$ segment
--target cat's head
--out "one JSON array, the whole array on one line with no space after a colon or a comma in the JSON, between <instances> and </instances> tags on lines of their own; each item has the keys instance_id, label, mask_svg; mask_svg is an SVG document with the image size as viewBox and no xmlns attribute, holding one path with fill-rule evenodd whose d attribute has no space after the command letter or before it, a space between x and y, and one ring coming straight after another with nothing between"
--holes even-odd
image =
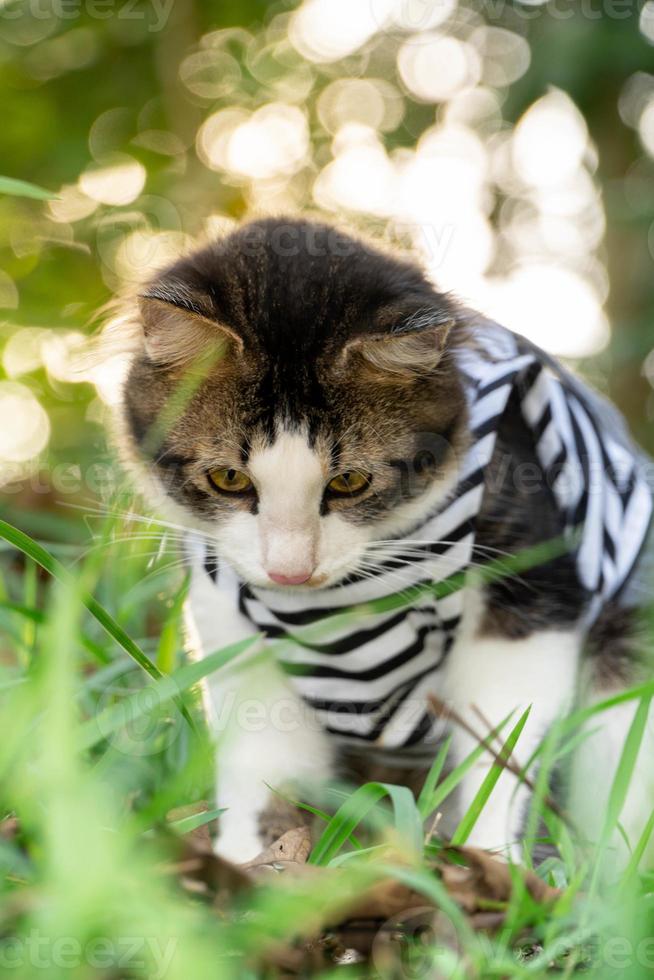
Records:
<instances>
[{"instance_id":1,"label":"cat's head","mask_svg":"<svg viewBox=\"0 0 654 980\"><path fill-rule=\"evenodd\" d=\"M167 269L144 289L140 300L140 339L124 390L123 425L132 450L187 524L212 535L217 552L249 583L264 587L312 587L331 583L367 566L368 545L403 534L434 508L456 481L456 456L465 432L463 394L450 346L456 334L457 309L428 283L418 267L328 226L288 218L252 222Z\"/></svg>"}]
</instances>

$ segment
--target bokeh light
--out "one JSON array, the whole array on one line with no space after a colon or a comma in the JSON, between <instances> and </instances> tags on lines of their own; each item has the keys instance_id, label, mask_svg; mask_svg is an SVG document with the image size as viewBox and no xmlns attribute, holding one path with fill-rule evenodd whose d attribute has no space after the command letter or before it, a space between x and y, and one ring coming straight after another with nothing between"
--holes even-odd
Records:
<instances>
[{"instance_id":1,"label":"bokeh light","mask_svg":"<svg viewBox=\"0 0 654 980\"><path fill-rule=\"evenodd\" d=\"M419 99L428 102L438 102L447 100L464 88L478 82L481 74L481 66L479 57L474 47L455 38L433 33L427 38L421 38L418 44L416 38L409 38L400 49L398 55L398 67L400 76L410 93Z\"/></svg>"},{"instance_id":2,"label":"bokeh light","mask_svg":"<svg viewBox=\"0 0 654 980\"><path fill-rule=\"evenodd\" d=\"M189 25L174 35L175 57L166 62L156 38L103 37L93 24L54 25L31 18L0 23L0 36L20 55L25 90L37 93L106 69L103 44L127 53L123 71L142 45L156 52L157 85L132 75L133 99L107 74L107 98L77 121L75 162L52 183L57 196L40 206L0 198L0 246L7 252L0 271L0 313L6 318L3 365L7 380L39 378L64 398L66 385L92 380L102 394L88 418L98 419L123 368L118 360L102 372L73 364L94 309L111 293L130 291L159 268L251 215L317 210L414 249L435 284L561 356L576 360L603 352L611 336L605 305L609 296L607 210L616 197L600 166L596 126L586 108L589 98L563 70L552 71L543 51L559 51L544 34L546 8L539 2L523 3L524 19L499 10L492 14L464 0L300 0L269 10L262 22L228 27L219 15L203 29ZM624 184L626 206L638 211L650 191L654 153L654 74L643 59L620 68L614 104L635 158ZM63 276L53 287L34 289L29 276L66 251L75 295ZM20 120L8 119L38 158L37 132L48 131L50 111L47 104L29 130ZM642 46L654 43L654 0L646 0L632 27ZM556 38L563 38L569 23L563 18Z\"/></svg>"},{"instance_id":3,"label":"bokeh light","mask_svg":"<svg viewBox=\"0 0 654 980\"><path fill-rule=\"evenodd\" d=\"M644 106L638 122L638 132L643 145L650 155L654 158L654 94Z\"/></svg>"},{"instance_id":4,"label":"bokeh light","mask_svg":"<svg viewBox=\"0 0 654 980\"><path fill-rule=\"evenodd\" d=\"M534 187L545 187L561 183L575 174L582 163L587 143L587 132L583 117L569 98L563 92L552 92L535 102L517 124L513 139L513 163L517 174L526 183Z\"/></svg>"},{"instance_id":5,"label":"bokeh light","mask_svg":"<svg viewBox=\"0 0 654 980\"><path fill-rule=\"evenodd\" d=\"M80 190L90 199L103 204L117 206L129 204L137 198L145 186L146 174L145 168L137 160L126 157L104 165L91 166L80 176L79 183Z\"/></svg>"},{"instance_id":6,"label":"bokeh light","mask_svg":"<svg viewBox=\"0 0 654 980\"><path fill-rule=\"evenodd\" d=\"M639 23L640 30L644 36L650 43L654 44L654 4L653 0L646 0L642 7L640 14Z\"/></svg>"},{"instance_id":7,"label":"bokeh light","mask_svg":"<svg viewBox=\"0 0 654 980\"><path fill-rule=\"evenodd\" d=\"M44 450L48 442L50 431L50 424L48 414L28 387L16 381L0 381L0 414L5 421L0 430L0 462L22 463L32 459Z\"/></svg>"},{"instance_id":8,"label":"bokeh light","mask_svg":"<svg viewBox=\"0 0 654 980\"><path fill-rule=\"evenodd\" d=\"M309 147L308 125L304 114L298 107L282 104L269 104L259 109L249 118L236 126L228 141L226 164L228 169L237 174L253 178L267 178L293 173L303 164Z\"/></svg>"},{"instance_id":9,"label":"bokeh light","mask_svg":"<svg viewBox=\"0 0 654 980\"><path fill-rule=\"evenodd\" d=\"M294 14L290 23L289 36L296 49L307 59L318 62L329 62L338 60L355 51L382 27L391 11L393 3L381 0L306 0Z\"/></svg>"}]
</instances>

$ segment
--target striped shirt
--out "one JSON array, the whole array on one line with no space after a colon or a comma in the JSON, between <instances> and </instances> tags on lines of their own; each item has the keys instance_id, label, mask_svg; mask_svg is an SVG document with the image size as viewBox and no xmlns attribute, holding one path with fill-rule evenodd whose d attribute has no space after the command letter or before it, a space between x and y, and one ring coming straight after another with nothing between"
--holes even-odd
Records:
<instances>
[{"instance_id":1,"label":"striped shirt","mask_svg":"<svg viewBox=\"0 0 654 980\"><path fill-rule=\"evenodd\" d=\"M325 729L347 742L368 743L384 750L412 750L431 741L442 726L429 712L428 694L438 692L439 674L456 637L463 610L463 589L448 582L462 578L470 567L475 543L475 521L481 506L486 470L495 446L499 423L512 393L516 391L523 418L533 435L539 465L553 494L575 557L578 579L590 596L587 609L579 611L589 625L603 604L616 595L629 578L646 539L652 515L652 492L647 480L644 457L632 447L618 413L602 399L540 351L498 325L484 324L474 342L456 353L466 393L471 442L460 464L457 485L440 508L395 544L394 557L381 563L377 572L351 576L342 582L309 594L256 588L239 581L231 569L203 551L196 574L210 574L221 591L230 591L242 614L271 640L291 640L277 645L280 662L300 696L317 712ZM386 599L384 610L371 611L364 604ZM412 604L398 605L397 597L408 589Z\"/></svg>"}]
</instances>

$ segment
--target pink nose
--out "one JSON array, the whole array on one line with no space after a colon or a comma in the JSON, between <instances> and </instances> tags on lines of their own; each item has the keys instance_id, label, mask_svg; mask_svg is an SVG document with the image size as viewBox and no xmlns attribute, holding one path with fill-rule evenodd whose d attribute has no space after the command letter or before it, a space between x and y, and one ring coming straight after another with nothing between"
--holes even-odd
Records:
<instances>
[{"instance_id":1,"label":"pink nose","mask_svg":"<svg viewBox=\"0 0 654 980\"><path fill-rule=\"evenodd\" d=\"M309 580L312 574L311 570L294 575L289 575L273 572L268 572L268 575L271 580L277 584L287 586L303 584Z\"/></svg>"}]
</instances>

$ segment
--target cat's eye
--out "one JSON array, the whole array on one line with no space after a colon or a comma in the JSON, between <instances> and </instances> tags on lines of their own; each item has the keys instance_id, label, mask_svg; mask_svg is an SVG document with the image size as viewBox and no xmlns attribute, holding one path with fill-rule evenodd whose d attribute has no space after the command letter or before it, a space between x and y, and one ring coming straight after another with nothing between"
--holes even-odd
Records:
<instances>
[{"instance_id":1,"label":"cat's eye","mask_svg":"<svg viewBox=\"0 0 654 980\"><path fill-rule=\"evenodd\" d=\"M212 485L217 489L221 491L235 493L243 493L252 489L253 484L249 477L243 472L239 470L231 468L212 470L207 474Z\"/></svg>"},{"instance_id":2,"label":"cat's eye","mask_svg":"<svg viewBox=\"0 0 654 980\"><path fill-rule=\"evenodd\" d=\"M369 486L371 479L371 475L360 471L353 470L342 473L331 479L327 485L328 492L338 495L352 495L360 493Z\"/></svg>"}]
</instances>

